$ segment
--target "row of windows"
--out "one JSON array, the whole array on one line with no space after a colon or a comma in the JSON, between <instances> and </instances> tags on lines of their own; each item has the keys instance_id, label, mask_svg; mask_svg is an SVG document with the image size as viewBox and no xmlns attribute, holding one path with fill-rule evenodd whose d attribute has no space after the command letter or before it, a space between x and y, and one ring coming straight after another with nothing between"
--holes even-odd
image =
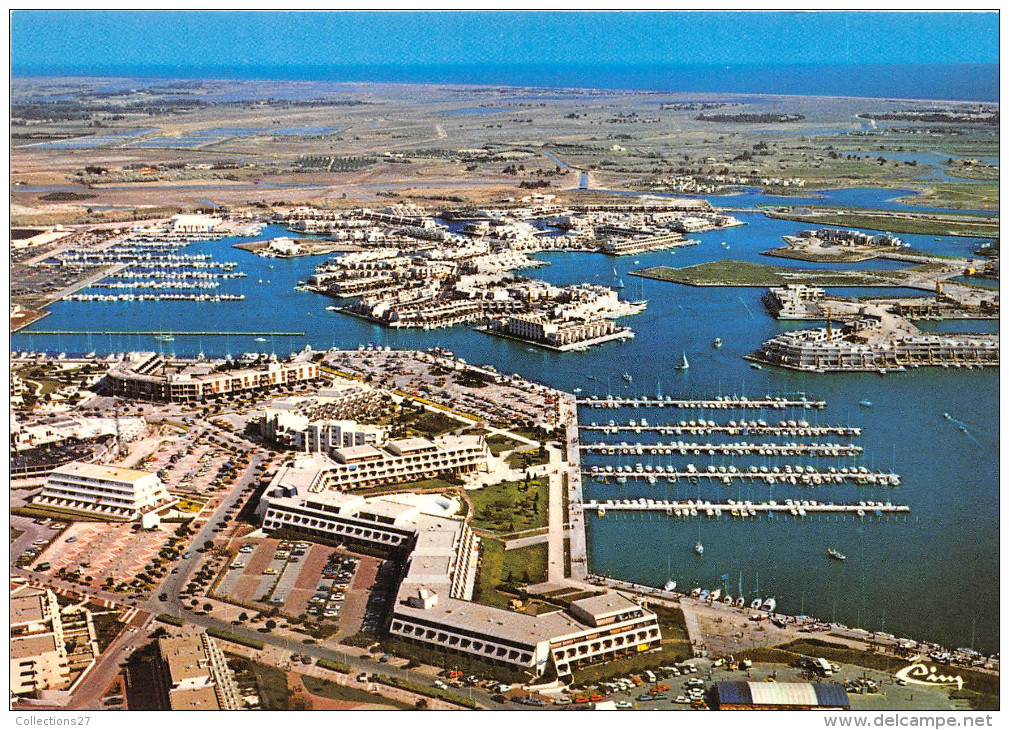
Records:
<instances>
[{"instance_id":1,"label":"row of windows","mask_svg":"<svg viewBox=\"0 0 1009 730\"><path fill-rule=\"evenodd\" d=\"M506 660L526 665L532 661L532 654L492 643L475 640L444 631L440 631L397 621L392 623L392 632L425 641L446 644L450 647L456 648L474 653L479 653L491 658Z\"/></svg>"},{"instance_id":2,"label":"row of windows","mask_svg":"<svg viewBox=\"0 0 1009 730\"><path fill-rule=\"evenodd\" d=\"M336 533L398 545L403 543L403 537L378 530L351 526L345 524L288 514L282 514L271 510L267 515L264 521L264 526L268 529L278 529L291 525L328 530Z\"/></svg>"},{"instance_id":3,"label":"row of windows","mask_svg":"<svg viewBox=\"0 0 1009 730\"><path fill-rule=\"evenodd\" d=\"M599 641L582 643L576 646L571 646L566 649L555 649L554 654L555 660L560 660L565 657L570 658L577 656L584 656L590 653L605 651L631 644L640 643L659 638L659 631L656 627L651 629L628 633Z\"/></svg>"}]
</instances>

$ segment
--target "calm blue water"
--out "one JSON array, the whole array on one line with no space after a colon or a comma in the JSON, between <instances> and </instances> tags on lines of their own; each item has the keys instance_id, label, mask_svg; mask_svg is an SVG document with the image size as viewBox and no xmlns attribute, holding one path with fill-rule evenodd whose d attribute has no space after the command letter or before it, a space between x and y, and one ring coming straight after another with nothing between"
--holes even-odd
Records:
<instances>
[{"instance_id":1,"label":"calm blue water","mask_svg":"<svg viewBox=\"0 0 1009 730\"><path fill-rule=\"evenodd\" d=\"M485 64L302 65L262 65L234 63L226 67L164 61L158 66L109 64L94 69L79 64L69 67L16 65L17 77L48 76L84 76L176 79L281 80L355 82L486 84L526 87L652 90L674 92L747 93L782 95L834 96L985 101L998 101L998 64L860 64L767 66L682 64Z\"/></svg>"},{"instance_id":2,"label":"calm blue water","mask_svg":"<svg viewBox=\"0 0 1009 730\"><path fill-rule=\"evenodd\" d=\"M721 574L730 573L732 594L742 571L746 596L753 594L758 573L762 595L775 595L782 611L808 614L878 629L959 645L970 644L972 621L976 620L975 646L998 650L998 371L921 370L907 374L823 376L749 367L741 358L787 326L773 320L763 308L760 288L692 288L626 276L631 269L662 264L683 266L726 257L805 268L823 266L760 256L804 225L744 212L748 226L698 235L698 247L616 259L593 254L549 253L540 256L551 264L529 274L560 285L586 281L612 285L614 265L626 283L625 297L649 299L648 310L624 321L638 333L630 342L608 344L585 353L556 354L461 327L434 332L390 330L324 310L334 300L294 289L325 257L290 260L263 259L230 247L238 239L191 244L189 252L211 252L217 259L238 261L249 278L223 281L220 292L245 292L246 301L214 303L56 303L51 315L13 338L13 348L61 352L156 350L181 354L233 355L249 351L289 353L310 345L320 348L376 343L401 348L447 347L470 362L490 364L569 391L655 393L693 395L803 392L829 401L827 410L814 414L763 414L768 420L797 417L863 426L861 466L896 469L905 482L895 490L834 486L808 490L785 486L701 487L701 498L785 499L792 496L832 501L887 499L912 506L910 517L856 521L820 518L737 521L681 521L659 516L588 516L590 563L599 572L657 586L674 577L681 586L717 586ZM174 343L158 343L148 336L41 336L31 330L204 330L212 321L223 330L305 332L305 336L257 343L250 337L177 338ZM698 487L632 484L622 487L588 484L589 497L696 496ZM635 413L585 409L583 422L646 417L655 424L665 413L654 409ZM981 241L944 238L912 243L944 253L960 253ZM754 463L709 457L651 457L654 463ZM828 545L849 555L844 565L825 558ZM687 372L674 370L685 352L692 366ZM698 538L706 545L702 559L690 549ZM259 238L267 239L286 232L272 225ZM967 434L943 416L947 412L967 425ZM893 262L867 262L865 268L890 267ZM666 418L700 417L670 410ZM838 290L849 295L868 294L868 289ZM722 412L711 416L718 421L739 416ZM725 341L721 350L710 346L716 336ZM871 409L857 407L866 397L874 403ZM629 385L620 377L625 371L634 377ZM969 328L991 330L997 322ZM781 463L808 463L799 457ZM649 440L645 435L620 439Z\"/></svg>"},{"instance_id":3,"label":"calm blue water","mask_svg":"<svg viewBox=\"0 0 1009 730\"><path fill-rule=\"evenodd\" d=\"M820 190L810 190L804 194L790 195L774 195L763 193L760 188L746 187L739 192L722 195L699 196L683 194L642 192L621 190L607 190L592 188L585 192L602 192L611 194L684 198L703 198L717 207L736 208L783 207L808 205L818 207L861 208L879 210L896 210L934 212L970 213L976 215L998 216L998 212L990 210L969 210L918 205L911 202L918 191L912 190L877 188L844 188Z\"/></svg>"}]
</instances>

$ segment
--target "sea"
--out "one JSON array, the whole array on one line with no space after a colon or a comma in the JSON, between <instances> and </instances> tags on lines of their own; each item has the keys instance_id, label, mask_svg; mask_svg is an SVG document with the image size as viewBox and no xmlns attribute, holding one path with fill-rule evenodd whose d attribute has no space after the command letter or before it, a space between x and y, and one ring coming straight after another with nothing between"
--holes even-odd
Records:
<instances>
[{"instance_id":1,"label":"sea","mask_svg":"<svg viewBox=\"0 0 1009 730\"><path fill-rule=\"evenodd\" d=\"M850 440L866 449L859 459L782 459L777 464L854 465L900 473L903 483L898 488L688 485L586 484L589 498L817 499L821 501L890 501L911 506L907 516L828 517L683 520L658 514L586 516L590 567L594 572L656 586L675 579L680 587L721 587L733 595L775 597L781 611L982 651L999 651L998 371L921 369L904 373L823 375L753 368L742 358L785 328L805 325L780 323L768 315L761 301L762 288L695 288L629 276L629 271L655 265L684 266L726 258L804 268L893 268L893 261L830 265L771 259L759 254L806 227L800 223L770 219L755 209L734 214L747 225L695 235L697 246L615 259L594 253L539 253L548 265L527 273L555 284L623 282L625 299L648 299L646 312L621 320L637 332L633 340L562 354L487 335L465 325L436 331L392 330L326 309L338 303L326 296L296 289L327 256L280 260L261 258L231 246L236 243L293 234L273 224L256 237L192 243L185 251L237 262L248 278L225 280L220 291L247 295L241 302L57 302L45 318L12 337L12 350L102 354L135 350L213 357L259 352L287 355L305 348L351 348L371 344L400 348L446 347L473 364L486 364L568 391L596 394L698 396L804 393L829 403L823 411L750 413L766 420L794 419L861 426L864 435ZM721 422L742 413L581 409L582 423L646 417L652 424L706 416ZM39 335L39 329L102 332L208 330L305 333L297 336L208 336L177 336L174 342L123 334ZM809 194L839 205L885 205L911 210L892 190L861 188ZM764 465L763 457L591 457L587 462L666 464ZM901 235L911 246L938 253L965 256L984 243L981 239ZM734 205L773 205L781 200L752 191L727 198ZM998 322L976 322L969 329L998 332ZM932 324L931 329L964 330L964 322ZM844 563L827 559L828 546L848 555ZM880 292L862 288L835 291L851 296ZM620 440L648 442L648 435L620 436ZM923 292L889 288L886 293L915 295ZM700 539L706 548L700 558L691 547ZM674 369L687 356L690 369Z\"/></svg>"},{"instance_id":2,"label":"sea","mask_svg":"<svg viewBox=\"0 0 1009 730\"><path fill-rule=\"evenodd\" d=\"M981 63L909 64L799 64L791 65L615 64L578 64L560 63L538 64L429 64L343 65L261 66L253 63L219 66L165 63L160 65L121 64L117 65L63 67L15 64L13 70L16 78L54 76L186 79L271 80L421 84L494 85L513 87L608 90L644 90L648 91L850 97L997 102L999 98L999 64Z\"/></svg>"}]
</instances>

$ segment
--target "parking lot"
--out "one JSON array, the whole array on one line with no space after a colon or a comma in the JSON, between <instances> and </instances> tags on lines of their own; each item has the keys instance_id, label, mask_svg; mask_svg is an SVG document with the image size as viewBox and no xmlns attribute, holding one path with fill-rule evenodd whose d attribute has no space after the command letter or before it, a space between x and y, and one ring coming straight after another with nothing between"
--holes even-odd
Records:
<instances>
[{"instance_id":1,"label":"parking lot","mask_svg":"<svg viewBox=\"0 0 1009 730\"><path fill-rule=\"evenodd\" d=\"M67 523L56 520L41 518L34 519L22 516L11 516L10 523L12 529L18 530L21 534L11 542L11 556L16 566L21 567L26 567L38 562L38 558L59 535L61 530L67 527Z\"/></svg>"},{"instance_id":2,"label":"parking lot","mask_svg":"<svg viewBox=\"0 0 1009 730\"><path fill-rule=\"evenodd\" d=\"M47 563L54 574L63 571L69 575L77 573L81 582L96 586L116 587L123 584L128 584L141 574L172 538L175 525L170 524L164 529L134 531L132 524L81 522L70 525L39 557L33 565L37 569Z\"/></svg>"},{"instance_id":3,"label":"parking lot","mask_svg":"<svg viewBox=\"0 0 1009 730\"><path fill-rule=\"evenodd\" d=\"M275 608L282 614L290 617L313 616L322 621L339 622L341 633L357 632L367 612L368 597L379 563L376 559L352 555L332 547L301 541L285 541L268 538L242 541L232 559L224 565L224 572L214 592L215 597L241 605L257 604Z\"/></svg>"}]
</instances>

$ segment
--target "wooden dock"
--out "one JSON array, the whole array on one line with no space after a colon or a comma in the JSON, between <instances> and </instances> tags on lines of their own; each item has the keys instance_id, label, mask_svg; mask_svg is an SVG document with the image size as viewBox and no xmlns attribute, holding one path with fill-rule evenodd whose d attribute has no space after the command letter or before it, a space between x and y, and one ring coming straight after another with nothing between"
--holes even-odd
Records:
<instances>
[{"instance_id":1,"label":"wooden dock","mask_svg":"<svg viewBox=\"0 0 1009 730\"><path fill-rule=\"evenodd\" d=\"M767 409L780 410L790 408L821 409L827 406L826 401L801 398L777 397L750 398L733 396L708 399L685 399L637 397L586 397L577 399L577 404L593 408L650 407L665 408L723 410L736 409Z\"/></svg>"},{"instance_id":2,"label":"wooden dock","mask_svg":"<svg viewBox=\"0 0 1009 730\"><path fill-rule=\"evenodd\" d=\"M779 483L809 486L851 483L860 485L885 486L895 487L900 485L900 477L893 473L863 470L865 468L847 467L818 470L808 467L795 469L776 467L751 467L744 470L733 466L716 468L712 466L703 470L693 469L689 466L685 469L645 466L632 469L624 466L622 472L612 467L593 466L583 469L584 474L605 481L613 480L644 479L654 482L661 478L672 481L687 480L694 482L701 480L717 481L727 485L735 481L764 482L770 485Z\"/></svg>"},{"instance_id":3,"label":"wooden dock","mask_svg":"<svg viewBox=\"0 0 1009 730\"><path fill-rule=\"evenodd\" d=\"M853 514L857 516L911 513L908 505L895 505L888 502L841 503L841 504L791 500L781 503L772 501L760 503L739 502L677 501L641 499L637 500L593 500L583 503L584 509L595 511L600 517L609 512L658 512L677 517L751 517L761 514L782 514L800 517L814 513Z\"/></svg>"},{"instance_id":4,"label":"wooden dock","mask_svg":"<svg viewBox=\"0 0 1009 730\"><path fill-rule=\"evenodd\" d=\"M819 443L797 444L761 443L718 443L680 442L636 444L598 442L582 444L580 448L587 453L615 455L743 455L778 456L840 457L860 455L864 448L851 444L835 444Z\"/></svg>"}]
</instances>

